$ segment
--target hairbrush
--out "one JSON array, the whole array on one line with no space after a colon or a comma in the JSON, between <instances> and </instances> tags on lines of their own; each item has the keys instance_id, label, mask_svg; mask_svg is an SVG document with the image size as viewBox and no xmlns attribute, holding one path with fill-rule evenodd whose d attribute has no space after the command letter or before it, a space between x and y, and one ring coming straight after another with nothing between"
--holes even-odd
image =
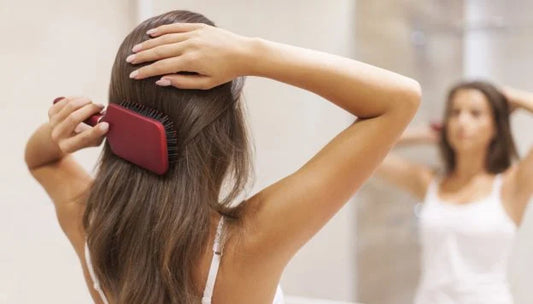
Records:
<instances>
[{"instance_id":1,"label":"hairbrush","mask_svg":"<svg viewBox=\"0 0 533 304\"><path fill-rule=\"evenodd\" d=\"M177 158L177 140L174 125L167 115L155 109L140 104L129 102L123 102L119 104L110 103L104 111L93 115L83 122L94 127L97 123L106 121L109 125L109 129L106 136L112 151L116 155L136 165L159 175L165 174L168 170L170 166ZM65 97L59 97L54 100L54 104Z\"/></svg>"}]
</instances>

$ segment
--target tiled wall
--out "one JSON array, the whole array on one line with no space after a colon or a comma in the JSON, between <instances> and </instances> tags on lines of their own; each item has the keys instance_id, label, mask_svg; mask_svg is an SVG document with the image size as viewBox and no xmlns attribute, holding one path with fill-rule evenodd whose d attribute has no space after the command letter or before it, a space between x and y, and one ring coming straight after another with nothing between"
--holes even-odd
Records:
<instances>
[{"instance_id":1,"label":"tiled wall","mask_svg":"<svg viewBox=\"0 0 533 304\"><path fill-rule=\"evenodd\" d=\"M448 87L463 77L474 78L483 78L533 91L533 25L530 13L533 9L533 1L478 1L474 0L430 1L392 1L358 1L356 23L356 52L359 59L414 77L421 83L423 90L423 104L412 125L416 126L441 117ZM357 197L357 256L358 300L365 303L394 304L412 303L419 275L419 249L416 218L413 209L418 202L413 198L376 178L371 180ZM531 243L533 211L529 209L519 233L509 273L517 303L532 303L533 292L527 286L531 282L533 243ZM533 137L530 131L533 125L532 114L519 113L512 116L513 132L522 155L532 146ZM400 148L396 152L410 159L438 167L439 157L435 147Z\"/></svg>"}]
</instances>

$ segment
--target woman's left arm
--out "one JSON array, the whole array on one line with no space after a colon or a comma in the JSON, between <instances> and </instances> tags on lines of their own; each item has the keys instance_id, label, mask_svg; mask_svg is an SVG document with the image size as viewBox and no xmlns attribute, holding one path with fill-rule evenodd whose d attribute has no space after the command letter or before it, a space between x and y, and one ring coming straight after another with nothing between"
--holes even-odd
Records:
<instances>
[{"instance_id":1,"label":"woman's left arm","mask_svg":"<svg viewBox=\"0 0 533 304\"><path fill-rule=\"evenodd\" d=\"M525 156L510 172L509 176L510 182L510 199L512 210L512 216L516 223L520 223L527 205L533 192L533 147L531 147ZM502 90L509 102L511 109L511 113L521 109L533 114L533 93L509 87L504 87Z\"/></svg>"}]
</instances>

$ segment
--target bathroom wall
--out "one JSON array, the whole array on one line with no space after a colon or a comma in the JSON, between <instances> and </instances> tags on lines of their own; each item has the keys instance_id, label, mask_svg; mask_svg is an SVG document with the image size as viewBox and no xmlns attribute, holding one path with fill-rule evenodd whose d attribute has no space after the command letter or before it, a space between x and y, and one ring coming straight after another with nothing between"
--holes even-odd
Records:
<instances>
[{"instance_id":1,"label":"bathroom wall","mask_svg":"<svg viewBox=\"0 0 533 304\"><path fill-rule=\"evenodd\" d=\"M533 1L488 1L476 0L426 1L411 0L407 1L357 1L356 14L356 57L364 61L414 77L421 83L423 90L423 103L411 126L415 127L441 118L447 90L451 85L463 78L476 79L480 78L533 91L533 24L531 20ZM358 300L365 303L412 303L419 276L419 242L417 234L417 221L414 211L419 201L375 178L369 181L356 198L357 214L357 258ZM531 303L533 294L528 286L531 281L533 245L531 238L533 231L533 212L530 207L519 231L509 269L509 274L516 303ZM533 143L533 135L529 131L533 123L531 114L519 112L512 116L512 127L521 156L527 152ZM395 151L410 159L438 168L439 158L436 147L418 146L413 148L400 148Z\"/></svg>"}]
</instances>

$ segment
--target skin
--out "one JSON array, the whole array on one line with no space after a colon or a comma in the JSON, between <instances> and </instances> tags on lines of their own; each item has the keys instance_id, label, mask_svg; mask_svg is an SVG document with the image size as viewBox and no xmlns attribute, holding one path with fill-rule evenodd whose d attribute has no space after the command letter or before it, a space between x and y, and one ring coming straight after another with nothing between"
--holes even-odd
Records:
<instances>
[{"instance_id":1,"label":"skin","mask_svg":"<svg viewBox=\"0 0 533 304\"><path fill-rule=\"evenodd\" d=\"M484 166L490 141L495 136L495 123L491 115L489 103L481 92L471 89L464 89L457 92L453 97L447 132L449 141L456 154L456 169L445 177L439 186L438 196L447 203L461 205L481 199L489 195L495 177L487 171ZM512 166L503 173L502 203L507 213L516 225L520 225L527 205L533 190L533 148L516 164ZM379 167L376 175L409 192L422 201L430 183L435 178L433 170L427 166L411 162L391 153ZM522 109L529 112L533 112L533 94L523 91L508 87L503 87L502 91L509 100L512 111ZM425 143L436 144L438 136L436 132L429 128L411 130L403 134L398 143L398 146Z\"/></svg>"},{"instance_id":2,"label":"skin","mask_svg":"<svg viewBox=\"0 0 533 304\"><path fill-rule=\"evenodd\" d=\"M189 24L177 23L158 27L149 40L136 47L128 60L132 65L151 60L155 62L132 73L131 78L140 79L156 75L163 75L156 85L168 85L189 89L208 89L242 75L260 76L283 82L315 93L358 117L358 121L341 132L300 169L257 193L247 201L242 226L230 227L232 232L226 246L213 297L214 303L271 303L284 268L297 251L330 220L359 188L383 159L415 114L420 102L420 88L417 82L409 78L350 59L260 39L244 37L221 29L202 24ZM26 148L26 163L33 176L45 188L55 205L61 225L79 256L85 273L86 269L83 248L85 235L81 223L84 205L74 203L76 195L86 190L92 179L69 154L74 152L72 147L82 148L83 144L68 135L70 130L87 116L80 115L73 118L64 118L72 123L60 132L55 130L57 124L45 123L30 139ZM195 277L199 287L203 291L212 255L209 249L200 260ZM91 287L92 283L86 274L86 280L96 302L101 303L99 298ZM175 71L193 71L198 75L176 75ZM214 214L211 235L214 235L218 216ZM52 138L49 134L55 132L59 135Z\"/></svg>"},{"instance_id":3,"label":"skin","mask_svg":"<svg viewBox=\"0 0 533 304\"><path fill-rule=\"evenodd\" d=\"M479 152L483 155L485 155L491 141L495 135L495 124L492 118L490 106L484 95L480 92L476 90L460 90L454 97L450 111L450 115L447 128L448 140L453 149L461 155L474 155ZM460 156L459 161L464 160L463 156ZM482 157L480 161L485 161Z\"/></svg>"}]
</instances>

